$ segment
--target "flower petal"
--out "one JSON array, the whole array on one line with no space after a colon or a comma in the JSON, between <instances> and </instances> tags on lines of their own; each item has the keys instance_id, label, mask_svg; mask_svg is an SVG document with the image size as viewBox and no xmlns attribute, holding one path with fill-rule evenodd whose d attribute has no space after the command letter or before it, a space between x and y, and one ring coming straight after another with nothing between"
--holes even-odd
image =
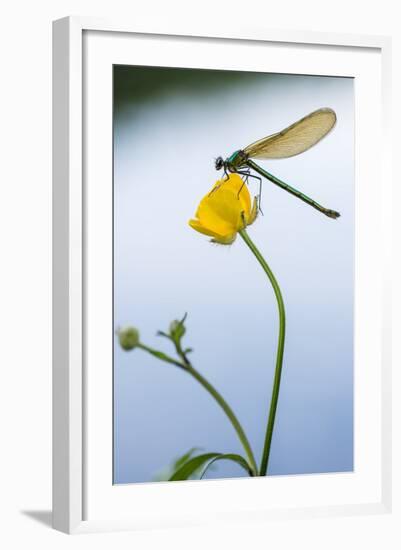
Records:
<instances>
[{"instance_id":1,"label":"flower petal","mask_svg":"<svg viewBox=\"0 0 401 550\"><path fill-rule=\"evenodd\" d=\"M237 233L235 232L234 234L228 235L224 237L216 237L212 239L212 242L225 245L230 245L235 241Z\"/></svg>"},{"instance_id":2,"label":"flower petal","mask_svg":"<svg viewBox=\"0 0 401 550\"><path fill-rule=\"evenodd\" d=\"M251 210L247 221L247 225L251 225L256 219L258 214L259 209L258 206L258 201L257 197L254 197L252 208L252 210Z\"/></svg>"},{"instance_id":3,"label":"flower petal","mask_svg":"<svg viewBox=\"0 0 401 550\"><path fill-rule=\"evenodd\" d=\"M225 190L223 187L220 187L209 196L201 201L197 214L199 219L202 224L220 233L232 232L236 230L240 213L241 206L239 201L235 199L230 191Z\"/></svg>"},{"instance_id":4,"label":"flower petal","mask_svg":"<svg viewBox=\"0 0 401 550\"><path fill-rule=\"evenodd\" d=\"M211 231L203 226L199 221L199 220L194 219L190 219L188 223L193 229L201 233L209 236L214 237L218 236L215 232Z\"/></svg>"},{"instance_id":5,"label":"flower petal","mask_svg":"<svg viewBox=\"0 0 401 550\"><path fill-rule=\"evenodd\" d=\"M245 213L245 217L248 218L251 210L251 200L248 188L244 181L239 175L234 173L235 174L230 174L229 178L223 184L226 189L230 189L234 193L235 193L241 204L241 210Z\"/></svg>"},{"instance_id":6,"label":"flower petal","mask_svg":"<svg viewBox=\"0 0 401 550\"><path fill-rule=\"evenodd\" d=\"M217 239L224 239L228 236L231 236L234 231L232 227L226 224L221 223L212 225L209 225L202 223L198 220L190 220L189 225L194 229L203 234L214 237Z\"/></svg>"},{"instance_id":7,"label":"flower petal","mask_svg":"<svg viewBox=\"0 0 401 550\"><path fill-rule=\"evenodd\" d=\"M225 235L221 235L204 227L198 220L193 219L188 222L191 227L197 231L208 236L213 237L212 242L221 244L228 245L233 243L236 237L236 232L232 233L229 233Z\"/></svg>"}]
</instances>

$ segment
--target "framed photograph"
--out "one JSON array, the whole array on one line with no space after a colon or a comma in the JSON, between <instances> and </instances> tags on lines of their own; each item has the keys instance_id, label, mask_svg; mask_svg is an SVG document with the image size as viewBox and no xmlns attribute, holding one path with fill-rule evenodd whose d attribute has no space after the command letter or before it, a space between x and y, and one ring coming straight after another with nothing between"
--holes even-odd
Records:
<instances>
[{"instance_id":1,"label":"framed photograph","mask_svg":"<svg viewBox=\"0 0 401 550\"><path fill-rule=\"evenodd\" d=\"M390 42L387 38L270 31L206 31L178 29L151 29L84 18L67 18L54 22L54 157L53 250L54 300L53 477L54 527L67 533L113 529L131 529L328 515L385 514L391 511L391 418L390 293L389 282L391 179L388 155Z\"/></svg>"}]
</instances>

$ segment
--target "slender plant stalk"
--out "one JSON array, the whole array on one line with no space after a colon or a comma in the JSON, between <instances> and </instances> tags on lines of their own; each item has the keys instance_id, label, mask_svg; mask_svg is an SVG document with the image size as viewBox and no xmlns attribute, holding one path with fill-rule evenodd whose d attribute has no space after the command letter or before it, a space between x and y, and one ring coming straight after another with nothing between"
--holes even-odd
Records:
<instances>
[{"instance_id":1,"label":"slender plant stalk","mask_svg":"<svg viewBox=\"0 0 401 550\"><path fill-rule=\"evenodd\" d=\"M214 398L229 419L239 438L243 447L254 475L257 475L258 471L257 465L249 442L245 433L240 423L232 409L217 390L195 369L191 366L186 369L188 373L192 375Z\"/></svg>"},{"instance_id":2,"label":"slender plant stalk","mask_svg":"<svg viewBox=\"0 0 401 550\"><path fill-rule=\"evenodd\" d=\"M266 476L268 465L275 420L280 387L285 339L285 311L284 304L280 288L275 277L270 268L244 228L243 229L239 231L242 238L258 260L261 266L267 275L271 283L277 300L279 317L279 332L275 372L267 424L265 439L259 474L261 476Z\"/></svg>"},{"instance_id":3,"label":"slender plant stalk","mask_svg":"<svg viewBox=\"0 0 401 550\"><path fill-rule=\"evenodd\" d=\"M250 466L255 476L258 475L258 468L248 439L242 426L232 409L221 395L191 364L182 350L180 346L176 347L178 353L182 359L182 361L176 360L164 353L153 349L139 342L138 347L164 361L175 365L181 368L187 372L201 384L215 400L225 413L237 434L246 454Z\"/></svg>"},{"instance_id":4,"label":"slender plant stalk","mask_svg":"<svg viewBox=\"0 0 401 550\"><path fill-rule=\"evenodd\" d=\"M138 343L137 347L147 352L161 360L179 367L182 368L186 368L186 365L180 361L174 359L163 352L161 352L150 347L142 343Z\"/></svg>"}]
</instances>

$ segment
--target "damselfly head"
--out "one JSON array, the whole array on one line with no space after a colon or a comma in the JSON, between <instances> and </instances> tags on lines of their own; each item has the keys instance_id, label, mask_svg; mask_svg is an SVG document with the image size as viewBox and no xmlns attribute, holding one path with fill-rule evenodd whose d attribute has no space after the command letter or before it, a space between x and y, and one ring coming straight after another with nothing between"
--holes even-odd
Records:
<instances>
[{"instance_id":1,"label":"damselfly head","mask_svg":"<svg viewBox=\"0 0 401 550\"><path fill-rule=\"evenodd\" d=\"M220 156L215 159L215 166L216 170L220 170L222 169L224 165L224 161L222 157Z\"/></svg>"}]
</instances>

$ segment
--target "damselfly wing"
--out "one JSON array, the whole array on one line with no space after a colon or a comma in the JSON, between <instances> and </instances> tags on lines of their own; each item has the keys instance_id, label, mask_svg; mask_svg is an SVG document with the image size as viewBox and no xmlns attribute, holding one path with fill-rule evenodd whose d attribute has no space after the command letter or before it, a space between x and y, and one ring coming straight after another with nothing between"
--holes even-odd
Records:
<instances>
[{"instance_id":1,"label":"damselfly wing","mask_svg":"<svg viewBox=\"0 0 401 550\"><path fill-rule=\"evenodd\" d=\"M258 165L251 159L273 159L288 158L303 153L315 145L331 131L336 122L336 114L331 108L321 108L311 113L279 132L268 136L257 141L240 150L236 151L229 157L225 159L218 157L214 163L217 170L223 169L226 174L230 172L237 173L246 177L254 177L262 181L259 177L251 174L251 169L262 176L334 220L340 216L338 212L324 207L303 193L287 184Z\"/></svg>"},{"instance_id":2,"label":"damselfly wing","mask_svg":"<svg viewBox=\"0 0 401 550\"><path fill-rule=\"evenodd\" d=\"M303 153L315 145L331 131L336 122L336 113L331 109L327 108L323 108L309 114L281 131L259 140L247 146L244 151L249 158L262 159L271 159L288 158Z\"/></svg>"}]
</instances>

